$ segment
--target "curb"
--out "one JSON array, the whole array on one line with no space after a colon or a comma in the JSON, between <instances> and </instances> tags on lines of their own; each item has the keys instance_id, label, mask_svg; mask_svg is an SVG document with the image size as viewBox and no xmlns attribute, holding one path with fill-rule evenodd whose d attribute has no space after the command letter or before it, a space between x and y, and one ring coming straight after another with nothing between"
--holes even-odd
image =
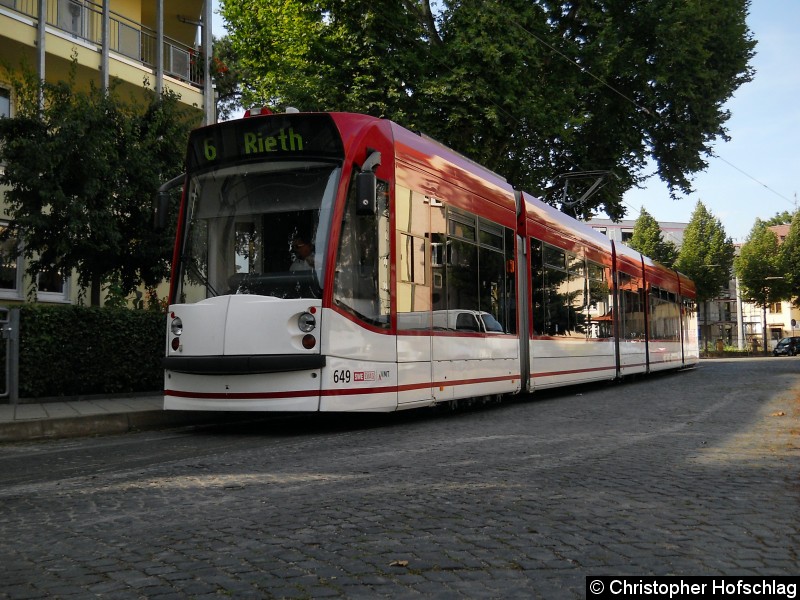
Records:
<instances>
[{"instance_id":1,"label":"curb","mask_svg":"<svg viewBox=\"0 0 800 600\"><path fill-rule=\"evenodd\" d=\"M244 416L231 413L209 412L194 412L150 410L145 411L48 419L28 420L0 424L0 443L52 439L83 437L183 427L195 425L224 423L245 420Z\"/></svg>"}]
</instances>

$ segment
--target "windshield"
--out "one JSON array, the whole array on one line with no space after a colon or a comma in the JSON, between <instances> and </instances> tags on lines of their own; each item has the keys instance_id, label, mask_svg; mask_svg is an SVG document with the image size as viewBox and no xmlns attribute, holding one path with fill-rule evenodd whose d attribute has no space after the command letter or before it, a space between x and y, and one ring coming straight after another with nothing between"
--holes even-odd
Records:
<instances>
[{"instance_id":1,"label":"windshield","mask_svg":"<svg viewBox=\"0 0 800 600\"><path fill-rule=\"evenodd\" d=\"M187 207L187 226L178 294L180 302L194 302L210 297L227 294L253 294L286 298L318 298L321 293L330 220L340 173L340 165L320 162L283 161L279 162L251 163L221 168L190 176Z\"/></svg>"}]
</instances>

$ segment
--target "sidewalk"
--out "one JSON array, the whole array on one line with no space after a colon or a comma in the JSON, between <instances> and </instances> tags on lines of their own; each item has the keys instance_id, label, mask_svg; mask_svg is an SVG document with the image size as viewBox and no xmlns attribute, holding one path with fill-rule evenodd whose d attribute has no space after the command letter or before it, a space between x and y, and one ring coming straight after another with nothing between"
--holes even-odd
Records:
<instances>
[{"instance_id":1,"label":"sidewalk","mask_svg":"<svg viewBox=\"0 0 800 600\"><path fill-rule=\"evenodd\" d=\"M120 433L225 421L230 420L230 413L163 411L163 397L159 395L146 396L123 398L83 400L70 400L32 404L0 404L0 443L40 439L50 439Z\"/></svg>"}]
</instances>

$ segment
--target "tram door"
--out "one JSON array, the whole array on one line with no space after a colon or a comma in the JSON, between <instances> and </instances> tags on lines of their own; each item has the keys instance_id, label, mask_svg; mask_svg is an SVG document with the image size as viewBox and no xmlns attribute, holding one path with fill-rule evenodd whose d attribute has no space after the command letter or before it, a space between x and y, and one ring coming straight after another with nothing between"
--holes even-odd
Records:
<instances>
[{"instance_id":1,"label":"tram door","mask_svg":"<svg viewBox=\"0 0 800 600\"><path fill-rule=\"evenodd\" d=\"M399 405L423 404L430 403L434 398L432 364L432 300L435 284L435 274L431 267L436 250L431 243L431 225L432 211L435 215L437 201L420 193L398 185L394 204L396 216L395 246L397 327L398 385L398 401ZM443 205L440 210L444 214Z\"/></svg>"}]
</instances>

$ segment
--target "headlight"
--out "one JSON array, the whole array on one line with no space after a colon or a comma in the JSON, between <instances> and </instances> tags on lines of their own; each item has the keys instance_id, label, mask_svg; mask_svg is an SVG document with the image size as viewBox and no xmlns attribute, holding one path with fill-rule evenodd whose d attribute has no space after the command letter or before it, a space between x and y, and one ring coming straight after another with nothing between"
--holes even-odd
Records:
<instances>
[{"instance_id":1,"label":"headlight","mask_svg":"<svg viewBox=\"0 0 800 600\"><path fill-rule=\"evenodd\" d=\"M305 333L308 333L314 330L316 326L316 320L315 316L310 313L306 312L301 314L298 319L298 326L301 331Z\"/></svg>"},{"instance_id":2,"label":"headlight","mask_svg":"<svg viewBox=\"0 0 800 600\"><path fill-rule=\"evenodd\" d=\"M179 317L175 317L171 323L171 331L173 335L178 336L182 335L182 330L183 328L182 321Z\"/></svg>"}]
</instances>

